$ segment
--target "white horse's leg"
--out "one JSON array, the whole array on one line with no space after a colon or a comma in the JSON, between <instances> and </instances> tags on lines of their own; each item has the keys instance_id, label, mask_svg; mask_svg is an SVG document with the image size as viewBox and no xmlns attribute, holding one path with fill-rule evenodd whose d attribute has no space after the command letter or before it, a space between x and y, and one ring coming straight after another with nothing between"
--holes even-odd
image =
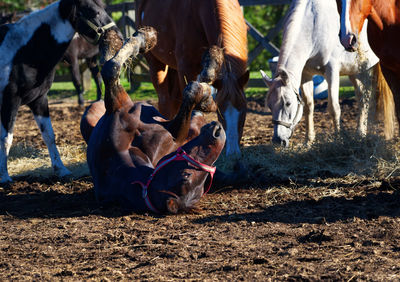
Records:
<instances>
[{"instance_id":1,"label":"white horse's leg","mask_svg":"<svg viewBox=\"0 0 400 282\"><path fill-rule=\"evenodd\" d=\"M339 87L340 79L339 72L336 68L330 67L331 68L327 68L326 74L326 78L328 85L328 110L333 120L333 124L336 132L340 132L340 118L341 112L339 100Z\"/></svg>"},{"instance_id":2,"label":"white horse's leg","mask_svg":"<svg viewBox=\"0 0 400 282\"><path fill-rule=\"evenodd\" d=\"M368 130L368 125L370 125L369 117L370 107L373 103L374 98L371 96L372 92L371 87L368 87L370 81L366 81L367 79L371 79L370 73L363 73L356 75L349 76L351 81L354 86L356 99L358 106L359 110L358 117L358 126L357 130L360 135L365 136Z\"/></svg>"},{"instance_id":3,"label":"white horse's leg","mask_svg":"<svg viewBox=\"0 0 400 282\"><path fill-rule=\"evenodd\" d=\"M51 160L52 166L56 175L62 177L70 175L71 173L63 164L57 148L55 142L55 137L51 122L49 117L45 117L37 115L35 115L35 120L41 132L44 141L48 149Z\"/></svg>"},{"instance_id":4,"label":"white horse's leg","mask_svg":"<svg viewBox=\"0 0 400 282\"><path fill-rule=\"evenodd\" d=\"M305 103L304 111L305 115L306 123L306 142L309 146L315 139L315 133L313 117L314 111L314 107L313 86L313 82L312 80L308 80L301 85L302 95L302 97Z\"/></svg>"}]
</instances>

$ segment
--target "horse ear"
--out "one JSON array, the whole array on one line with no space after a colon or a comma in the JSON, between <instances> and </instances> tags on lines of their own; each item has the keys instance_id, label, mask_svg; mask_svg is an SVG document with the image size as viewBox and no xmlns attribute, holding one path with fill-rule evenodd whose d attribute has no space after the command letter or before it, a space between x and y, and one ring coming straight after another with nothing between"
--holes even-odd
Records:
<instances>
[{"instance_id":1,"label":"horse ear","mask_svg":"<svg viewBox=\"0 0 400 282\"><path fill-rule=\"evenodd\" d=\"M178 210L179 210L179 206L177 200L178 199L170 198L167 201L167 208L170 213L177 214Z\"/></svg>"},{"instance_id":2,"label":"horse ear","mask_svg":"<svg viewBox=\"0 0 400 282\"><path fill-rule=\"evenodd\" d=\"M247 84L249 80L249 70L248 70L238 79L238 83L240 87L240 88L244 88Z\"/></svg>"},{"instance_id":3,"label":"horse ear","mask_svg":"<svg viewBox=\"0 0 400 282\"><path fill-rule=\"evenodd\" d=\"M72 12L74 4L74 0L61 0L59 4L59 13L62 19L65 20L69 18Z\"/></svg>"},{"instance_id":4,"label":"horse ear","mask_svg":"<svg viewBox=\"0 0 400 282\"><path fill-rule=\"evenodd\" d=\"M289 83L289 76L286 70L282 69L281 68L278 72L278 75L281 79L284 86L287 86Z\"/></svg>"},{"instance_id":5,"label":"horse ear","mask_svg":"<svg viewBox=\"0 0 400 282\"><path fill-rule=\"evenodd\" d=\"M262 70L260 70L260 72L262 76L264 82L269 89L272 85L273 81L273 79L269 78L267 74Z\"/></svg>"}]
</instances>

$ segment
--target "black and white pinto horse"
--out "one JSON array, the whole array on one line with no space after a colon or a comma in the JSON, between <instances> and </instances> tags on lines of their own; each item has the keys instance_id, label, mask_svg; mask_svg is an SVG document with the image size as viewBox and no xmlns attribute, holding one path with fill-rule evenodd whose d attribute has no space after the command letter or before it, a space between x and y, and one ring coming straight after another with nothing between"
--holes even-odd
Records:
<instances>
[{"instance_id":1,"label":"black and white pinto horse","mask_svg":"<svg viewBox=\"0 0 400 282\"><path fill-rule=\"evenodd\" d=\"M52 166L57 176L64 177L71 173L63 164L56 146L54 133L49 116L47 93L53 81L56 64L60 61L75 33L79 33L92 43L97 44L106 30L118 30L111 18L105 11L105 7L101 0L60 0L41 10L32 13L24 17L15 23L0 26L0 108L1 122L0 145L0 183L12 181L7 171L7 160L13 137L13 129L19 106L26 104L32 111L50 155Z\"/></svg>"}]
</instances>

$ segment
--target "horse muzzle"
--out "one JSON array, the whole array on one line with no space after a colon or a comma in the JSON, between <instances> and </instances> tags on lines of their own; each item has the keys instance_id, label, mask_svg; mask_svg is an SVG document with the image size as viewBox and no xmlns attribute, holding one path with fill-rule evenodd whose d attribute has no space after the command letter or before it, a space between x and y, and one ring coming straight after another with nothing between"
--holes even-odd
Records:
<instances>
[{"instance_id":1,"label":"horse muzzle","mask_svg":"<svg viewBox=\"0 0 400 282\"><path fill-rule=\"evenodd\" d=\"M341 43L344 47L346 51L353 52L357 50L358 48L358 39L356 34L352 33L348 33L340 38Z\"/></svg>"}]
</instances>

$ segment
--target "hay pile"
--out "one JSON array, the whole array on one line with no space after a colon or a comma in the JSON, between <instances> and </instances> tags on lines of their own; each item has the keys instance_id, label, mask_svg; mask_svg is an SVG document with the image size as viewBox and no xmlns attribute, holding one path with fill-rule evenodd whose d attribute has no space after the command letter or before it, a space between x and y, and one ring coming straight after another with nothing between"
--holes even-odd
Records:
<instances>
[{"instance_id":1,"label":"hay pile","mask_svg":"<svg viewBox=\"0 0 400 282\"><path fill-rule=\"evenodd\" d=\"M8 165L8 169L12 178L30 177L33 178L49 178L54 177L54 173L51 164L50 158L47 149L38 149L28 145L25 143L19 143L11 147ZM63 146L57 146L64 164L72 173L74 178L79 178L90 174L86 161L86 146L82 145L78 146L65 145Z\"/></svg>"},{"instance_id":2,"label":"hay pile","mask_svg":"<svg viewBox=\"0 0 400 282\"><path fill-rule=\"evenodd\" d=\"M311 179L337 177L342 178L356 176L362 178L375 178L384 179L399 174L400 165L398 153L399 144L393 141L387 141L382 137L375 135L369 135L362 137L355 132L342 130L340 134L326 135L325 136L319 135L313 145L309 146L301 145L293 145L288 148L275 147L272 145L261 145L244 147L242 150L242 156L239 160L250 172L250 181L254 183L263 183L268 180L283 181L291 180L300 181L308 181ZM231 171L234 165L226 161L226 157L222 154L216 165L221 169L225 171Z\"/></svg>"}]
</instances>

